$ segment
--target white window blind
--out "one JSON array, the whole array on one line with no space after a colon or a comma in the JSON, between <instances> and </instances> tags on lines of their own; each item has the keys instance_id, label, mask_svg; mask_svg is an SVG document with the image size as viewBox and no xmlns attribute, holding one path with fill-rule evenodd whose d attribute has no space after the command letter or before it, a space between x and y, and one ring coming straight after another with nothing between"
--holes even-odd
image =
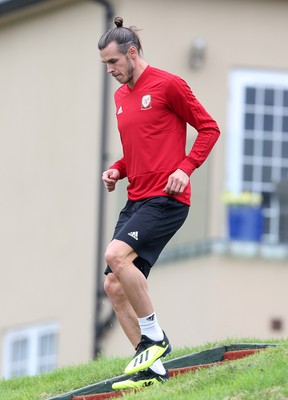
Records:
<instances>
[{"instance_id":1,"label":"white window blind","mask_svg":"<svg viewBox=\"0 0 288 400\"><path fill-rule=\"evenodd\" d=\"M13 376L32 375L53 370L57 365L57 349L58 327L58 323L47 323L45 324L33 325L7 331L4 337L4 342L3 373L5 378L9 378Z\"/></svg>"}]
</instances>

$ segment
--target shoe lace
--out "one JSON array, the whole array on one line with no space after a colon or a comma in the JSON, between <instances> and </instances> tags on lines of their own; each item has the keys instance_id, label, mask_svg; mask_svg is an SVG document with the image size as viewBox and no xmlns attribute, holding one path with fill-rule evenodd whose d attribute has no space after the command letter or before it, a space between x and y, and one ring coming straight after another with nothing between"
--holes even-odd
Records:
<instances>
[{"instance_id":1,"label":"shoe lace","mask_svg":"<svg viewBox=\"0 0 288 400\"><path fill-rule=\"evenodd\" d=\"M147 348L147 344L151 343L150 342L148 338L146 337L142 337L140 342L138 344L135 349L136 351L135 357L136 356L146 349Z\"/></svg>"}]
</instances>

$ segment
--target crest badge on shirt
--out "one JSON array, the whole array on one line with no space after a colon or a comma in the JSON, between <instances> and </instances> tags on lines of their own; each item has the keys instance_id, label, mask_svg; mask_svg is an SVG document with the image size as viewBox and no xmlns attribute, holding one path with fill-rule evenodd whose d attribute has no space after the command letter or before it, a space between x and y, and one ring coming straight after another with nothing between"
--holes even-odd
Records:
<instances>
[{"instance_id":1,"label":"crest badge on shirt","mask_svg":"<svg viewBox=\"0 0 288 400\"><path fill-rule=\"evenodd\" d=\"M145 110L153 108L152 107L152 96L149 94L142 96L141 106L141 110Z\"/></svg>"}]
</instances>

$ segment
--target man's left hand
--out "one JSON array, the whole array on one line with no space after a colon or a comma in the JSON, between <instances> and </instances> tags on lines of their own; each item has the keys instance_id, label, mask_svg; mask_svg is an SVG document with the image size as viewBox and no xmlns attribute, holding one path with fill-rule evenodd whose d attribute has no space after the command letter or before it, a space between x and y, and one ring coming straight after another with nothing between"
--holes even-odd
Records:
<instances>
[{"instance_id":1,"label":"man's left hand","mask_svg":"<svg viewBox=\"0 0 288 400\"><path fill-rule=\"evenodd\" d=\"M165 188L164 187L164 192L171 195L182 194L187 185L189 181L189 177L185 172L180 169L177 169L176 171L169 176L167 184Z\"/></svg>"}]
</instances>

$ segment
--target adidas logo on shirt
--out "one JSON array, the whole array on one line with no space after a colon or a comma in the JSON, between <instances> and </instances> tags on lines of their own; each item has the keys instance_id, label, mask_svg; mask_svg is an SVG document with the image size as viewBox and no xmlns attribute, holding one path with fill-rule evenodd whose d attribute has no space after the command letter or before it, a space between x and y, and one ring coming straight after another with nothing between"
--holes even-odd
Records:
<instances>
[{"instance_id":1,"label":"adidas logo on shirt","mask_svg":"<svg viewBox=\"0 0 288 400\"><path fill-rule=\"evenodd\" d=\"M121 114L123 111L122 106L120 106L117 112L117 114Z\"/></svg>"},{"instance_id":2,"label":"adidas logo on shirt","mask_svg":"<svg viewBox=\"0 0 288 400\"><path fill-rule=\"evenodd\" d=\"M138 240L138 231L132 231L134 232L130 232L127 234L136 240Z\"/></svg>"}]
</instances>

